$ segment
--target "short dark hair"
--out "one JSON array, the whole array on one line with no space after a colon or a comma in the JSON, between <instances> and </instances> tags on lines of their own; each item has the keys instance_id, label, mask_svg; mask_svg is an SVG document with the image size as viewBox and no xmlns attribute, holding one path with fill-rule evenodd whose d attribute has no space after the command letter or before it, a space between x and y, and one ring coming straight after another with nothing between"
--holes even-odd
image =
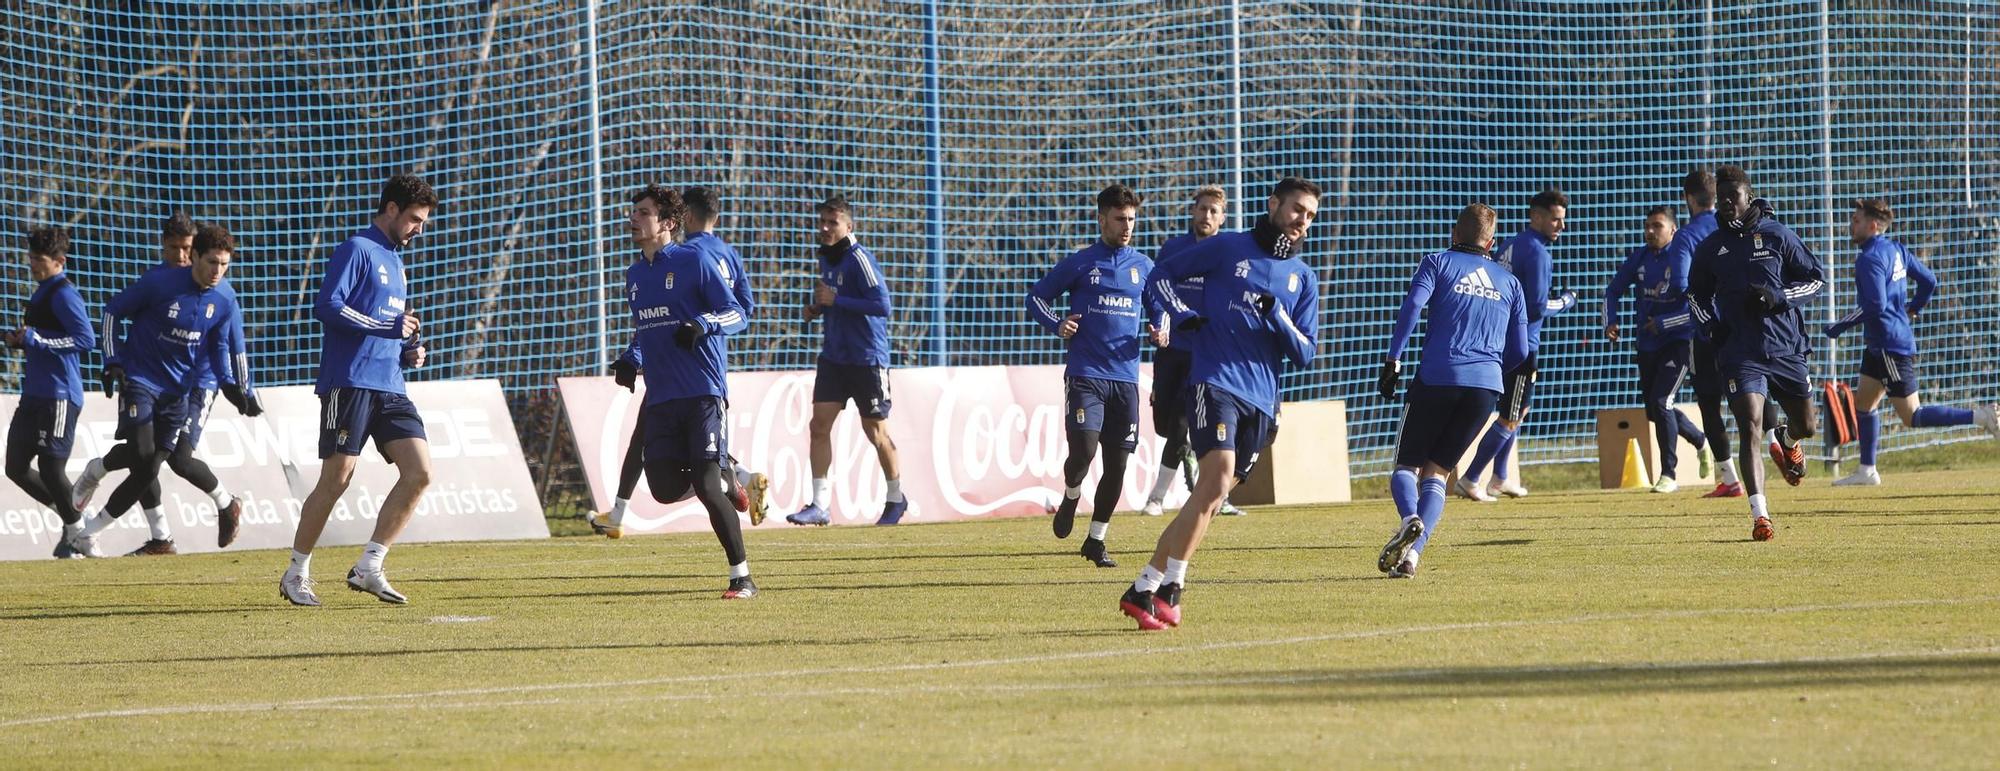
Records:
<instances>
[{"instance_id":1,"label":"short dark hair","mask_svg":"<svg viewBox=\"0 0 2000 771\"><path fill-rule=\"evenodd\" d=\"M385 184L378 199L377 214L381 213L391 204L397 205L399 209L405 210L415 207L435 207L438 203L438 198L430 185L416 175L400 174L391 177Z\"/></svg>"},{"instance_id":2,"label":"short dark hair","mask_svg":"<svg viewBox=\"0 0 2000 771\"><path fill-rule=\"evenodd\" d=\"M1280 180L1274 187L1271 194L1272 198L1279 198L1295 192L1304 192L1317 198L1322 196L1322 191L1316 184L1301 177L1292 177L1288 176Z\"/></svg>"},{"instance_id":3,"label":"short dark hair","mask_svg":"<svg viewBox=\"0 0 2000 771\"><path fill-rule=\"evenodd\" d=\"M197 233L195 224L189 215L184 211L176 209L161 222L161 236L176 238L193 236Z\"/></svg>"},{"instance_id":4,"label":"short dark hair","mask_svg":"<svg viewBox=\"0 0 2000 771\"><path fill-rule=\"evenodd\" d=\"M202 223L195 232L194 250L197 255L212 251L222 251L235 252L238 246L232 234L222 225L211 223Z\"/></svg>"},{"instance_id":5,"label":"short dark hair","mask_svg":"<svg viewBox=\"0 0 2000 771\"><path fill-rule=\"evenodd\" d=\"M1129 187L1121 183L1114 183L1101 191L1096 197L1096 207L1099 212L1115 209L1130 208L1139 208L1142 203L1141 197Z\"/></svg>"},{"instance_id":6,"label":"short dark hair","mask_svg":"<svg viewBox=\"0 0 2000 771\"><path fill-rule=\"evenodd\" d=\"M835 213L848 218L851 222L852 218L851 205L844 196L835 193L814 206L816 214Z\"/></svg>"},{"instance_id":7,"label":"short dark hair","mask_svg":"<svg viewBox=\"0 0 2000 771\"><path fill-rule=\"evenodd\" d=\"M658 184L650 184L638 190L629 201L634 204L649 199L653 201L662 219L676 221L686 214L688 208L679 192Z\"/></svg>"},{"instance_id":8,"label":"short dark hair","mask_svg":"<svg viewBox=\"0 0 2000 771\"><path fill-rule=\"evenodd\" d=\"M1892 208L1885 200L1878 198L1855 200L1855 207L1858 212L1886 228L1894 222L1894 213Z\"/></svg>"},{"instance_id":9,"label":"short dark hair","mask_svg":"<svg viewBox=\"0 0 2000 771\"><path fill-rule=\"evenodd\" d=\"M1728 165L1718 169L1715 174L1715 183L1718 188L1728 186L1741 185L1749 188L1751 183L1744 169L1733 165Z\"/></svg>"},{"instance_id":10,"label":"short dark hair","mask_svg":"<svg viewBox=\"0 0 2000 771\"><path fill-rule=\"evenodd\" d=\"M709 188L696 186L686 189L682 195L684 201L687 207L687 212L703 223L717 218L721 212L719 199L715 192Z\"/></svg>"},{"instance_id":11,"label":"short dark hair","mask_svg":"<svg viewBox=\"0 0 2000 771\"><path fill-rule=\"evenodd\" d=\"M1649 219L1655 216L1666 216L1670 221L1677 222L1677 209L1671 205L1660 205L1652 208L1646 213L1646 218Z\"/></svg>"},{"instance_id":12,"label":"short dark hair","mask_svg":"<svg viewBox=\"0 0 2000 771\"><path fill-rule=\"evenodd\" d=\"M1684 177L1682 186L1684 198L1691 199L1692 204L1699 207L1712 207L1716 196L1716 179L1711 173L1703 169L1696 169L1691 171Z\"/></svg>"},{"instance_id":13,"label":"short dark hair","mask_svg":"<svg viewBox=\"0 0 2000 771\"><path fill-rule=\"evenodd\" d=\"M1546 188L1532 196L1529 202L1530 211L1535 210L1549 211L1558 206L1567 208L1569 204L1566 195L1558 188Z\"/></svg>"},{"instance_id":14,"label":"short dark hair","mask_svg":"<svg viewBox=\"0 0 2000 771\"><path fill-rule=\"evenodd\" d=\"M49 225L32 228L27 234L28 240L28 252L32 255L48 257L66 257L70 239L65 229L59 226Z\"/></svg>"}]
</instances>

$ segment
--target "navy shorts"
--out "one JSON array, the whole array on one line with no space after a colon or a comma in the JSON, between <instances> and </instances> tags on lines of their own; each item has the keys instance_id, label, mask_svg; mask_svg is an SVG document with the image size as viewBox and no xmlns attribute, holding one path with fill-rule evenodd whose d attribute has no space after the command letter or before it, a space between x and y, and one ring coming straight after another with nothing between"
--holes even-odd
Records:
<instances>
[{"instance_id":1,"label":"navy shorts","mask_svg":"<svg viewBox=\"0 0 2000 771\"><path fill-rule=\"evenodd\" d=\"M1691 342L1692 351L1688 368L1691 382L1698 397L1723 397L1726 393L1725 379L1721 374L1718 363L1717 350L1712 342L1697 335Z\"/></svg>"},{"instance_id":2,"label":"navy shorts","mask_svg":"<svg viewBox=\"0 0 2000 771\"><path fill-rule=\"evenodd\" d=\"M1066 377L1066 424L1069 432L1092 431L1100 433L1100 442L1109 443L1116 442L1128 453L1136 448L1138 423L1138 384L1092 378Z\"/></svg>"},{"instance_id":3,"label":"navy shorts","mask_svg":"<svg viewBox=\"0 0 2000 771\"><path fill-rule=\"evenodd\" d=\"M1811 381L1805 357L1801 356L1776 359L1760 359L1725 363L1722 368L1729 394L1754 393L1774 397L1805 399L1811 396Z\"/></svg>"},{"instance_id":4,"label":"navy shorts","mask_svg":"<svg viewBox=\"0 0 2000 771\"><path fill-rule=\"evenodd\" d=\"M380 453L386 443L402 439L427 439L421 416L407 396L384 391L347 387L339 387L321 395L322 406L319 442L319 458L326 459L336 453L357 457L368 440L373 438Z\"/></svg>"},{"instance_id":5,"label":"navy shorts","mask_svg":"<svg viewBox=\"0 0 2000 771\"><path fill-rule=\"evenodd\" d=\"M1234 475L1240 481L1247 478L1263 450L1277 434L1277 421L1275 417L1266 415L1246 401L1226 391L1204 384L1197 384L1188 393L1191 445L1198 459L1212 450L1227 450L1236 452Z\"/></svg>"},{"instance_id":6,"label":"navy shorts","mask_svg":"<svg viewBox=\"0 0 2000 771\"><path fill-rule=\"evenodd\" d=\"M1185 438L1188 429L1186 422L1187 388L1192 366L1192 356L1190 352L1167 348L1156 351L1153 369L1153 384L1151 400L1152 416L1156 435L1169 438Z\"/></svg>"},{"instance_id":7,"label":"navy shorts","mask_svg":"<svg viewBox=\"0 0 2000 771\"><path fill-rule=\"evenodd\" d=\"M141 437L141 427L150 429L154 446L159 452L170 452L174 450L188 422L187 399L185 395L164 396L148 389L128 382L121 392L116 438L129 441Z\"/></svg>"},{"instance_id":8,"label":"navy shorts","mask_svg":"<svg viewBox=\"0 0 2000 771\"><path fill-rule=\"evenodd\" d=\"M641 419L645 427L644 457L649 463L656 460L688 465L705 460L721 461L728 456L726 424L726 408L721 397L703 396L669 400L648 405L642 409Z\"/></svg>"},{"instance_id":9,"label":"navy shorts","mask_svg":"<svg viewBox=\"0 0 2000 771\"><path fill-rule=\"evenodd\" d=\"M886 367L834 363L823 359L818 362L812 399L816 403L836 403L844 406L851 399L864 418L878 420L888 418L892 406L889 371Z\"/></svg>"},{"instance_id":10,"label":"navy shorts","mask_svg":"<svg viewBox=\"0 0 2000 771\"><path fill-rule=\"evenodd\" d=\"M1523 363L1503 376L1503 389L1496 407L1502 419L1517 423L1523 420L1529 409L1537 375L1535 354L1529 354Z\"/></svg>"},{"instance_id":11,"label":"navy shorts","mask_svg":"<svg viewBox=\"0 0 2000 771\"><path fill-rule=\"evenodd\" d=\"M1914 357L1891 353L1879 349L1869 348L1863 351L1860 367L1860 375L1878 380L1884 384L1887 395L1891 397L1907 397L1918 392L1918 376Z\"/></svg>"},{"instance_id":12,"label":"navy shorts","mask_svg":"<svg viewBox=\"0 0 2000 771\"><path fill-rule=\"evenodd\" d=\"M7 440L11 455L15 448L32 446L37 454L46 454L66 460L72 452L74 434L81 411L81 406L69 400L22 396L10 424Z\"/></svg>"},{"instance_id":13,"label":"navy shorts","mask_svg":"<svg viewBox=\"0 0 2000 771\"><path fill-rule=\"evenodd\" d=\"M1664 402L1670 408L1674 398L1685 378L1692 359L1692 348L1689 341L1673 341L1654 351L1638 351L1636 355L1639 388L1644 403Z\"/></svg>"},{"instance_id":14,"label":"navy shorts","mask_svg":"<svg viewBox=\"0 0 2000 771\"><path fill-rule=\"evenodd\" d=\"M1460 459L1486 426L1488 418L1494 411L1497 395L1491 390L1461 386L1430 386L1414 379L1405 394L1405 411L1398 431L1396 464L1401 467L1421 468L1429 462L1447 470L1454 470Z\"/></svg>"},{"instance_id":15,"label":"navy shorts","mask_svg":"<svg viewBox=\"0 0 2000 771\"><path fill-rule=\"evenodd\" d=\"M210 414L218 400L218 391L214 389L197 389L187 394L187 418L182 440L190 447L198 446Z\"/></svg>"}]
</instances>

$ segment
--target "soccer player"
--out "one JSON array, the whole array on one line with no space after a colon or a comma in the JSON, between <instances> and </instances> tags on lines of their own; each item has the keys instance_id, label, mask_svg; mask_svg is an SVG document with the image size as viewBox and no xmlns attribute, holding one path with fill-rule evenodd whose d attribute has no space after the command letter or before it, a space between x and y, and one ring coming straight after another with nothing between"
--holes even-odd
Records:
<instances>
[{"instance_id":1,"label":"soccer player","mask_svg":"<svg viewBox=\"0 0 2000 771\"><path fill-rule=\"evenodd\" d=\"M289 566L280 578L280 597L296 605L319 606L310 572L310 559L334 507L351 482L364 447L371 438L384 458L398 469L398 479L382 500L371 537L346 577L349 588L398 605L409 600L389 584L383 565L386 553L407 524L430 481L431 466L425 426L415 405L408 398L403 369L422 367L427 351L417 340L422 321L412 310L401 252L423 231L439 201L430 185L414 175L396 175L384 184L370 225L334 248L314 304L314 315L322 324L322 357L316 389L322 404L318 453L323 462L318 480L302 505Z\"/></svg>"},{"instance_id":2,"label":"soccer player","mask_svg":"<svg viewBox=\"0 0 2000 771\"><path fill-rule=\"evenodd\" d=\"M885 504L876 525L896 525L909 508L901 489L898 453L887 426L891 403L887 326L892 310L892 296L872 254L855 240L851 205L838 194L815 205L819 274L812 303L803 308L802 317L806 323L824 316L822 352L817 363L810 428L811 502L786 520L797 525L828 525L831 487L828 478L833 458L832 427L850 399L860 412L864 435L875 449L886 484Z\"/></svg>"},{"instance_id":3,"label":"soccer player","mask_svg":"<svg viewBox=\"0 0 2000 771\"><path fill-rule=\"evenodd\" d=\"M1746 172L1728 165L1716 172L1718 231L1695 248L1689 276L1690 310L1718 344L1718 365L1726 383L1740 435L1738 460L1752 515L1752 539L1770 541L1775 535L1763 488L1764 468L1755 451L1765 428L1767 400L1776 399L1790 423L1772 426L1771 454L1789 484L1798 485L1808 470L1798 441L1814 436L1816 419L1807 361L1811 347L1800 308L1825 288L1820 262L1790 228L1780 222L1766 200L1754 197Z\"/></svg>"},{"instance_id":4,"label":"soccer player","mask_svg":"<svg viewBox=\"0 0 2000 771\"><path fill-rule=\"evenodd\" d=\"M1691 252L1676 236L1676 217L1672 206L1659 206L1648 212L1643 225L1644 245L1630 251L1606 290L1603 314L1605 338L1614 343L1620 340L1618 303L1627 289L1637 285L1638 291L1634 301L1636 362L1639 388L1647 417L1654 427L1660 458L1660 475L1651 492L1672 493L1679 489L1676 477L1679 439L1685 439L1698 449L1701 476L1708 475L1712 463L1704 434L1672 405L1691 363L1694 325L1686 303L1686 281Z\"/></svg>"},{"instance_id":5,"label":"soccer player","mask_svg":"<svg viewBox=\"0 0 2000 771\"><path fill-rule=\"evenodd\" d=\"M1507 242L1495 258L1512 272L1525 293L1528 323L1528 349L1525 359L1505 374L1497 409L1499 416L1484 437L1456 486L1459 495L1489 503L1501 495L1518 498L1527 495L1527 490L1517 482L1509 482L1508 458L1513 452L1520 425L1528 413L1538 372L1537 358L1543 321L1576 305L1575 292L1563 292L1558 298L1550 299L1552 263L1548 247L1554 244L1566 227L1567 198L1561 191L1547 188L1529 199L1529 226ZM1493 464L1493 476L1486 490L1481 491L1477 480L1483 475L1489 462Z\"/></svg>"},{"instance_id":6,"label":"soccer player","mask_svg":"<svg viewBox=\"0 0 2000 771\"><path fill-rule=\"evenodd\" d=\"M1138 442L1138 369L1144 315L1141 311L1143 287L1155 264L1130 245L1142 199L1125 184L1113 184L1096 195L1096 214L1100 239L1062 260L1031 287L1026 299L1029 318L1067 342L1065 377L1068 453L1062 468L1065 489L1052 523L1056 538L1067 538L1072 530L1084 479L1095 455L1102 457L1102 475L1094 494L1090 529L1079 553L1099 567L1117 567L1105 548L1108 526L1122 492L1126 460ZM1067 314L1057 314L1054 304L1066 293L1070 299Z\"/></svg>"},{"instance_id":7,"label":"soccer player","mask_svg":"<svg viewBox=\"0 0 2000 771\"><path fill-rule=\"evenodd\" d=\"M1192 365L1194 332L1164 337L1160 331L1169 328L1170 321L1149 283L1143 304L1150 316L1148 330L1156 345L1151 404L1155 433L1164 439L1156 479L1140 512L1147 516L1161 516L1165 498L1177 475L1185 474L1190 490L1193 486L1194 462L1188 447L1186 404L1187 377ZM1227 196L1219 185L1206 185L1199 189L1189 207L1189 232L1171 238L1159 248L1157 261L1163 261L1182 250L1217 234L1226 218ZM1202 287L1198 276L1176 283L1177 296L1192 308L1200 306ZM1225 499L1217 513L1228 517L1244 514ZM1157 346L1163 337L1168 345Z\"/></svg>"},{"instance_id":8,"label":"soccer player","mask_svg":"<svg viewBox=\"0 0 2000 771\"><path fill-rule=\"evenodd\" d=\"M1119 599L1120 610L1135 620L1142 631L1179 626L1186 571L1211 519L1230 489L1246 477L1276 429L1279 372L1287 359L1300 368L1310 363L1317 349L1318 277L1298 256L1319 204L1320 188L1306 180L1290 176L1277 183L1267 203L1267 211L1251 231L1219 235L1172 256L1146 279L1173 308L1169 335L1192 329L1206 329L1197 335L1189 401L1192 444L1198 460L1198 481L1187 502L1159 537L1153 557ZM1200 308L1189 306L1179 300L1174 282L1201 275L1205 287Z\"/></svg>"},{"instance_id":9,"label":"soccer player","mask_svg":"<svg viewBox=\"0 0 2000 771\"><path fill-rule=\"evenodd\" d=\"M232 287L224 280L237 247L232 235L219 225L201 225L193 242L195 257L190 267L151 271L109 301L104 308L103 338L106 361L103 378L107 392L120 393L119 435L127 441L135 455L128 477L113 490L105 507L86 521L69 543L76 552L87 557L100 557L95 536L125 513L157 480L159 470L186 437L190 396L202 387L201 360L219 378L221 394L245 416L256 417L263 409L251 384L242 326L242 314ZM121 318L133 322L121 346L117 335Z\"/></svg>"},{"instance_id":10,"label":"soccer player","mask_svg":"<svg viewBox=\"0 0 2000 771\"><path fill-rule=\"evenodd\" d=\"M66 467L84 395L79 369L79 356L96 347L96 338L80 295L65 273L69 238L61 227L44 226L28 232L27 262L36 286L27 301L23 326L5 334L7 347L23 350L21 396L8 431L5 474L34 500L55 510L63 524L63 537L57 540L53 555L59 559L77 556L69 544L79 528L80 515L74 507ZM31 461L38 465L38 473L30 473Z\"/></svg>"},{"instance_id":11,"label":"soccer player","mask_svg":"<svg viewBox=\"0 0 2000 771\"><path fill-rule=\"evenodd\" d=\"M1882 484L1875 462L1881 422L1875 411L1886 394L1905 428L1977 425L2000 436L2000 423L1996 423L1994 403L1981 404L1972 409L1920 405L1912 323L1931 298L1938 284L1934 274L1906 247L1884 233L1893 222L1893 211L1884 200L1858 200L1850 217L1850 238L1859 247L1854 270L1858 308L1822 331L1831 339L1856 325L1863 325L1865 346L1860 361L1860 387L1856 402L1861 465L1853 474L1832 483L1837 486L1869 486ZM1917 285L1914 298L1908 296L1909 283Z\"/></svg>"},{"instance_id":12,"label":"soccer player","mask_svg":"<svg viewBox=\"0 0 2000 771\"><path fill-rule=\"evenodd\" d=\"M639 190L632 198L627 227L642 262L675 242L688 208L679 192L654 184ZM644 467L643 460L645 421L642 409L624 455L612 511L600 514L587 514L586 519L596 533L615 539L622 537L622 523ZM766 516L769 479L765 474L748 472L731 458L729 466L734 472L725 476L733 506L739 512L748 512L753 526L760 524ZM634 343L610 367L616 384L634 391L642 368L642 355ZM754 296L738 261L733 272L732 292L740 307L755 308ZM734 249L728 249L727 256L735 257Z\"/></svg>"},{"instance_id":13,"label":"soccer player","mask_svg":"<svg viewBox=\"0 0 2000 771\"><path fill-rule=\"evenodd\" d=\"M1703 431L1718 480L1716 487L1701 497L1708 498L1742 497L1744 493L1732 456L1728 430L1724 418L1725 382L1718 369L1716 343L1698 326L1691 340L1692 352L1688 369L1702 416ZM1683 202L1688 206L1689 220L1676 232L1674 248L1687 250L1691 258L1693 250L1717 230L1714 208L1716 189L1714 176L1706 170L1695 169L1683 178Z\"/></svg>"},{"instance_id":14,"label":"soccer player","mask_svg":"<svg viewBox=\"0 0 2000 771\"><path fill-rule=\"evenodd\" d=\"M1390 489L1401 523L1378 557L1378 569L1396 578L1413 578L1423 549L1439 524L1446 497L1446 478L1486 422L1502 389L1501 376L1529 356L1527 304L1519 282L1489 258L1497 221L1493 208L1477 202L1462 208L1452 229L1452 247L1421 260L1399 312L1377 385L1383 399L1393 399L1402 371L1400 358L1421 314L1427 313L1429 321L1417 374L1407 391Z\"/></svg>"},{"instance_id":15,"label":"soccer player","mask_svg":"<svg viewBox=\"0 0 2000 771\"><path fill-rule=\"evenodd\" d=\"M668 247L628 267L626 289L634 317L635 342L643 358L647 391L642 415L646 425L644 457L648 484L655 499L665 504L685 497L691 489L705 509L728 560L730 578L723 599L753 598L758 591L751 577L738 517L724 488L722 465L728 456L726 357L723 336L741 331L748 325L724 275L726 263L691 242Z\"/></svg>"},{"instance_id":16,"label":"soccer player","mask_svg":"<svg viewBox=\"0 0 2000 771\"><path fill-rule=\"evenodd\" d=\"M165 461L168 468L197 487L214 502L217 513L217 548L229 547L238 533L242 502L227 491L206 462L194 456L216 398L218 381L204 358L195 361L200 387L188 394L187 423L172 455ZM162 222L160 262L147 270L151 272L190 267L195 250L196 224L183 212L175 211ZM126 556L158 556L178 553L162 508L162 491L158 479L140 494L139 504L151 530L150 539ZM74 508L85 509L105 476L111 471L131 468L137 454L129 441L113 447L103 457L90 460L74 486Z\"/></svg>"}]
</instances>

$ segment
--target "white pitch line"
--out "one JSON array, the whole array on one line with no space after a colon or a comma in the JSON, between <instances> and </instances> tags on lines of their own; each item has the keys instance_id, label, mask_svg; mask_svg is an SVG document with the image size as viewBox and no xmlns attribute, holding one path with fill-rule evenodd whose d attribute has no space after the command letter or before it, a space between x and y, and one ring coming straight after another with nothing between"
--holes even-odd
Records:
<instances>
[{"instance_id":1,"label":"white pitch line","mask_svg":"<svg viewBox=\"0 0 2000 771\"><path fill-rule=\"evenodd\" d=\"M1302 636L1217 642L1183 646L1166 645L972 660L711 674L574 683L559 683L439 690L393 694L346 695L273 702L178 705L84 712L0 721L0 729L106 718L341 708L347 704L367 703L372 709L397 705L376 702L415 701L410 707L430 707L442 703L434 700L456 697L625 688L692 683L952 670L1169 653L1192 653L1468 631L1488 631L1592 623L1665 620L1732 615L1789 614L1990 603L2000 601L2000 595L1963 598L1932 598L1752 608L1693 609L1580 615L1560 618L1469 622L1364 630Z\"/></svg>"}]
</instances>

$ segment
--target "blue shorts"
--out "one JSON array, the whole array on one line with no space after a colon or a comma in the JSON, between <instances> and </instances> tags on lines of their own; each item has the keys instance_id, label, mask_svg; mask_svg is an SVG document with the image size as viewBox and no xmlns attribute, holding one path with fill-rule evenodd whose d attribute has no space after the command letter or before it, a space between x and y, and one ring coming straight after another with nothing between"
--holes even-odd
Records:
<instances>
[{"instance_id":1,"label":"blue shorts","mask_svg":"<svg viewBox=\"0 0 2000 771\"><path fill-rule=\"evenodd\" d=\"M1236 452L1234 475L1240 481L1247 478L1263 450L1276 435L1277 421L1235 395L1206 384L1196 384L1188 393L1188 403L1191 444L1197 459L1216 449Z\"/></svg>"},{"instance_id":2,"label":"blue shorts","mask_svg":"<svg viewBox=\"0 0 2000 771\"><path fill-rule=\"evenodd\" d=\"M1421 468L1429 462L1448 470L1454 470L1460 458L1485 428L1498 396L1495 392L1486 389L1460 386L1431 386L1414 379L1405 394L1405 407L1397 438L1396 465L1403 467Z\"/></svg>"},{"instance_id":3,"label":"blue shorts","mask_svg":"<svg viewBox=\"0 0 2000 771\"><path fill-rule=\"evenodd\" d=\"M1187 388L1192 366L1192 356L1190 352L1167 348L1156 351L1153 370L1152 415L1156 434L1163 437L1185 439L1188 430L1186 423Z\"/></svg>"},{"instance_id":4,"label":"blue shorts","mask_svg":"<svg viewBox=\"0 0 2000 771\"><path fill-rule=\"evenodd\" d=\"M392 441L411 438L426 439L424 422L413 404L405 395L370 389L339 387L322 394L321 428L319 438L319 457L324 460L336 453L351 456L358 456L369 439L374 439L379 453L383 451L383 445Z\"/></svg>"},{"instance_id":5,"label":"blue shorts","mask_svg":"<svg viewBox=\"0 0 2000 771\"><path fill-rule=\"evenodd\" d=\"M864 418L874 420L887 419L892 407L889 370L885 367L836 363L822 359L818 362L813 391L813 403L835 403L844 406L851 399Z\"/></svg>"},{"instance_id":6,"label":"blue shorts","mask_svg":"<svg viewBox=\"0 0 2000 771\"><path fill-rule=\"evenodd\" d=\"M1914 357L1892 353L1869 347L1863 351L1860 367L1860 375L1875 379L1884 384L1886 394L1891 397L1905 397L1918 393L1918 377Z\"/></svg>"},{"instance_id":7,"label":"blue shorts","mask_svg":"<svg viewBox=\"0 0 2000 771\"><path fill-rule=\"evenodd\" d=\"M1089 431L1099 432L1101 443L1115 442L1129 452L1136 448L1138 423L1138 384L1092 378L1066 377L1066 424L1068 432Z\"/></svg>"},{"instance_id":8,"label":"blue shorts","mask_svg":"<svg viewBox=\"0 0 2000 771\"><path fill-rule=\"evenodd\" d=\"M721 397L702 396L670 400L647 405L642 409L641 419L644 423L644 458L650 466L652 461L661 460L688 465L705 460L720 461L728 456L726 424L726 408Z\"/></svg>"},{"instance_id":9,"label":"blue shorts","mask_svg":"<svg viewBox=\"0 0 2000 771\"><path fill-rule=\"evenodd\" d=\"M1805 400L1811 396L1811 382L1805 356L1725 362L1721 368L1726 380L1728 394L1749 393Z\"/></svg>"},{"instance_id":10,"label":"blue shorts","mask_svg":"<svg viewBox=\"0 0 2000 771\"><path fill-rule=\"evenodd\" d=\"M191 447L198 446L210 414L218 400L218 391L214 389L196 389L187 395L187 419L181 440Z\"/></svg>"},{"instance_id":11,"label":"blue shorts","mask_svg":"<svg viewBox=\"0 0 2000 771\"><path fill-rule=\"evenodd\" d=\"M69 400L22 396L11 421L7 439L10 455L18 448L32 446L37 454L46 454L66 460L71 454L75 429L81 412L81 406Z\"/></svg>"},{"instance_id":12,"label":"blue shorts","mask_svg":"<svg viewBox=\"0 0 2000 771\"><path fill-rule=\"evenodd\" d=\"M159 452L170 452L174 450L188 422L187 399L185 395L164 396L145 387L127 382L121 393L116 439L131 441L143 438L142 428L150 431L152 444Z\"/></svg>"}]
</instances>

